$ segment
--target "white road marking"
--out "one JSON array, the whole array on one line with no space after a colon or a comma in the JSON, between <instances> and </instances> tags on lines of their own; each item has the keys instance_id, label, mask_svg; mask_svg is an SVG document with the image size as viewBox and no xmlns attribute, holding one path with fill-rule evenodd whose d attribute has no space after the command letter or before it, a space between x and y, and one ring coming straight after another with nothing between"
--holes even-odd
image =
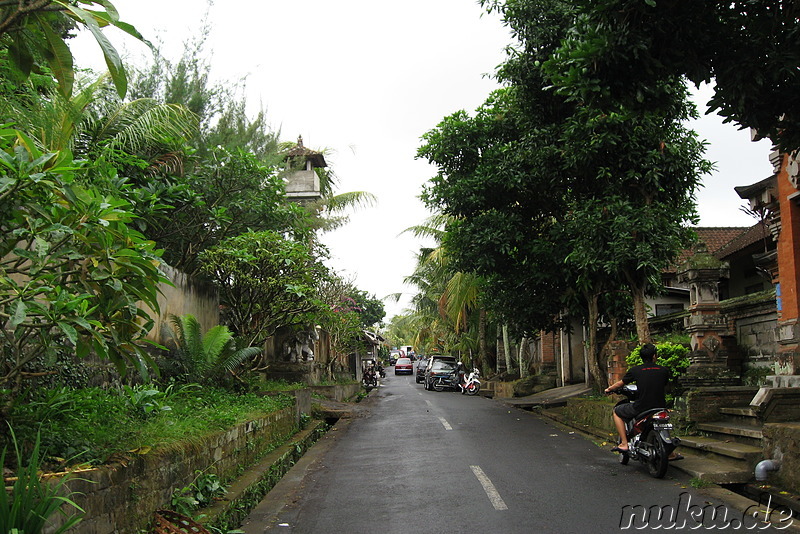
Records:
<instances>
[{"instance_id":1,"label":"white road marking","mask_svg":"<svg viewBox=\"0 0 800 534\"><path fill-rule=\"evenodd\" d=\"M452 428L450 424L442 417L438 417L439 420L446 430L452 430Z\"/></svg>"},{"instance_id":2,"label":"white road marking","mask_svg":"<svg viewBox=\"0 0 800 534\"><path fill-rule=\"evenodd\" d=\"M469 466L483 487L491 503L496 510L506 510L509 509L490 480L479 466Z\"/></svg>"},{"instance_id":3,"label":"white road marking","mask_svg":"<svg viewBox=\"0 0 800 534\"><path fill-rule=\"evenodd\" d=\"M433 403L432 405L431 401L426 399L425 401L427 405L431 408L433 408Z\"/></svg>"}]
</instances>

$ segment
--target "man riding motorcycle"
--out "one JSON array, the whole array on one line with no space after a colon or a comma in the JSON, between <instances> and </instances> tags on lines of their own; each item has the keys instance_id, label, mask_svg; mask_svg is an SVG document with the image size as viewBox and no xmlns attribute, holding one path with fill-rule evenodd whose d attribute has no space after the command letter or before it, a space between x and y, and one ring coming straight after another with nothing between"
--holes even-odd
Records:
<instances>
[{"instance_id":1,"label":"man riding motorcycle","mask_svg":"<svg viewBox=\"0 0 800 534\"><path fill-rule=\"evenodd\" d=\"M616 382L605 389L606 395L613 392L624 385L636 382L638 390L638 397L634 402L622 404L615 407L613 414L614 423L620 438L620 443L610 450L615 452L626 453L628 449L628 442L626 428L626 422L633 419L642 412L655 408L666 407L665 390L669 382L670 374L668 369L655 363L657 350L653 344L647 343L641 347L640 353L643 363L629 369L622 379ZM670 456L670 460L683 459L682 455L674 453Z\"/></svg>"}]
</instances>

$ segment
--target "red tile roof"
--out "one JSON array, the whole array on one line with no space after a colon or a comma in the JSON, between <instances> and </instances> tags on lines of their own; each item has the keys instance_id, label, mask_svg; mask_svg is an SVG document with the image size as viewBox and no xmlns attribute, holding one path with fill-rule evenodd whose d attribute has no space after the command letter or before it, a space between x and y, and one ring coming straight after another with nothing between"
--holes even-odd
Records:
<instances>
[{"instance_id":1,"label":"red tile roof","mask_svg":"<svg viewBox=\"0 0 800 534\"><path fill-rule=\"evenodd\" d=\"M717 252L750 229L749 227L696 227L694 229L698 235L698 241L705 244L709 253L716 256Z\"/></svg>"},{"instance_id":2,"label":"red tile roof","mask_svg":"<svg viewBox=\"0 0 800 534\"><path fill-rule=\"evenodd\" d=\"M744 231L714 253L717 258L722 259L735 253L755 243L763 241L766 238L771 241L770 233L765 224L759 222Z\"/></svg>"},{"instance_id":3,"label":"red tile roof","mask_svg":"<svg viewBox=\"0 0 800 534\"><path fill-rule=\"evenodd\" d=\"M671 267L665 270L667 272L674 272L679 269L681 265L689 259L702 242L705 246L709 253L719 258L718 253L735 240L741 236L747 234L751 228L745 227L695 227L694 230L698 236L698 241L693 250L687 249L680 253ZM734 252L731 249L728 253Z\"/></svg>"}]
</instances>

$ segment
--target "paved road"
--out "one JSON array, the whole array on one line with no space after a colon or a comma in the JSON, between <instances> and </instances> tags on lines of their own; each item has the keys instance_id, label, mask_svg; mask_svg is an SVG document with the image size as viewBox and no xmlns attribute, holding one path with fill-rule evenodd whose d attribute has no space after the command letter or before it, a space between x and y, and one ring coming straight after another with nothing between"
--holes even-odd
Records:
<instances>
[{"instance_id":1,"label":"paved road","mask_svg":"<svg viewBox=\"0 0 800 534\"><path fill-rule=\"evenodd\" d=\"M764 527L732 505L690 487L681 473L672 469L662 481L651 478L643 465L620 466L613 454L579 434L543 418L482 397L467 397L454 392L427 392L409 376L394 376L391 367L380 387L365 400L369 407L367 416L339 423L307 454L252 513L242 528L248 534L279 531L297 533L532 533L601 533L625 530L650 530L693 531L740 532ZM658 510L665 510L661 520L657 516Z\"/></svg>"}]
</instances>

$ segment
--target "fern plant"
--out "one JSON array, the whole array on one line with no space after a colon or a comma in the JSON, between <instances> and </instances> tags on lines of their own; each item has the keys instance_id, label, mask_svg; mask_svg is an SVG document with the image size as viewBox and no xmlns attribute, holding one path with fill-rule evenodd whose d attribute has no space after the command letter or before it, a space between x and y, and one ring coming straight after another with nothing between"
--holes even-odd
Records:
<instances>
[{"instance_id":1,"label":"fern plant","mask_svg":"<svg viewBox=\"0 0 800 534\"><path fill-rule=\"evenodd\" d=\"M226 378L232 376L233 371L238 367L261 352L259 347L237 348L233 334L225 325L217 325L203 334L198 320L191 313L180 317L173 315L169 316L173 329L172 335L175 342L175 348L177 355L185 364L188 381L212 385L224 385Z\"/></svg>"}]
</instances>

